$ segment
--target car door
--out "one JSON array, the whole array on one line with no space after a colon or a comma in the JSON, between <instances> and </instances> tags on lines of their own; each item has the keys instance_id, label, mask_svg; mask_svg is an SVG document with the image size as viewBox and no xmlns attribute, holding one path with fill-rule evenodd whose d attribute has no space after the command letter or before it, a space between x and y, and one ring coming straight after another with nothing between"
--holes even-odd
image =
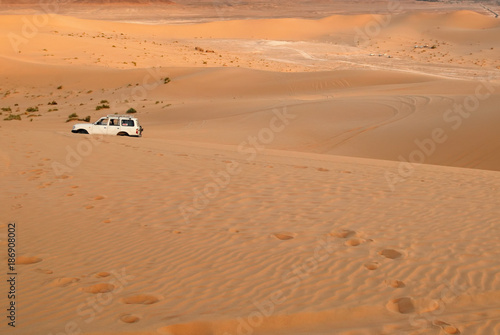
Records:
<instances>
[{"instance_id":1,"label":"car door","mask_svg":"<svg viewBox=\"0 0 500 335\"><path fill-rule=\"evenodd\" d=\"M108 124L108 118L102 118L92 125L92 133L95 134L107 134Z\"/></svg>"},{"instance_id":2,"label":"car door","mask_svg":"<svg viewBox=\"0 0 500 335\"><path fill-rule=\"evenodd\" d=\"M110 116L107 130L107 134L112 135L116 135L119 133L120 129L120 125L119 121L120 121L118 117L111 117Z\"/></svg>"}]
</instances>

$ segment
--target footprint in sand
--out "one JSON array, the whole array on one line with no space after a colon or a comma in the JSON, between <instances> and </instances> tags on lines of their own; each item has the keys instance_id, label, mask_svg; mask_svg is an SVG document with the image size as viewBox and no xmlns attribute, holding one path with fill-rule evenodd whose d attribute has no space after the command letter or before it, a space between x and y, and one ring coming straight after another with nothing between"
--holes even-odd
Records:
<instances>
[{"instance_id":1,"label":"footprint in sand","mask_svg":"<svg viewBox=\"0 0 500 335\"><path fill-rule=\"evenodd\" d=\"M139 304L148 305L153 304L158 302L159 300L156 296L150 295L146 295L142 294L142 295L129 296L129 297L122 298L122 302L125 304Z\"/></svg>"},{"instance_id":2,"label":"footprint in sand","mask_svg":"<svg viewBox=\"0 0 500 335\"><path fill-rule=\"evenodd\" d=\"M380 251L379 254L387 258L392 259L396 259L402 256L402 253L399 252L393 249L384 249Z\"/></svg>"},{"instance_id":3,"label":"footprint in sand","mask_svg":"<svg viewBox=\"0 0 500 335\"><path fill-rule=\"evenodd\" d=\"M390 280L385 282L390 286L394 288L402 288L406 286L403 281L397 280Z\"/></svg>"},{"instance_id":4,"label":"footprint in sand","mask_svg":"<svg viewBox=\"0 0 500 335\"><path fill-rule=\"evenodd\" d=\"M87 287L79 289L83 292L95 294L101 293L105 293L113 291L115 287L114 285L106 283L100 283L102 284L97 284Z\"/></svg>"},{"instance_id":5,"label":"footprint in sand","mask_svg":"<svg viewBox=\"0 0 500 335\"><path fill-rule=\"evenodd\" d=\"M63 278L58 278L53 281L52 281L50 285L56 287L65 287L70 285L79 281L81 279L74 277L65 277Z\"/></svg>"},{"instance_id":6,"label":"footprint in sand","mask_svg":"<svg viewBox=\"0 0 500 335\"><path fill-rule=\"evenodd\" d=\"M94 196L94 200L101 200L105 199L105 197L100 195L95 197Z\"/></svg>"},{"instance_id":7,"label":"footprint in sand","mask_svg":"<svg viewBox=\"0 0 500 335\"><path fill-rule=\"evenodd\" d=\"M351 237L356 235L356 233L355 231L343 229L343 230L336 232L331 232L330 235L339 238L346 238Z\"/></svg>"},{"instance_id":8,"label":"footprint in sand","mask_svg":"<svg viewBox=\"0 0 500 335\"><path fill-rule=\"evenodd\" d=\"M86 207L85 205L85 209L91 209L95 207L91 205L87 205Z\"/></svg>"},{"instance_id":9,"label":"footprint in sand","mask_svg":"<svg viewBox=\"0 0 500 335\"><path fill-rule=\"evenodd\" d=\"M366 269L371 270L376 270L378 268L379 264L378 262L368 262L370 263L365 263L364 265Z\"/></svg>"},{"instance_id":10,"label":"footprint in sand","mask_svg":"<svg viewBox=\"0 0 500 335\"><path fill-rule=\"evenodd\" d=\"M434 325L439 327L447 334L460 334L460 333L459 329L447 323L442 321L437 320L433 322Z\"/></svg>"},{"instance_id":11,"label":"footprint in sand","mask_svg":"<svg viewBox=\"0 0 500 335\"><path fill-rule=\"evenodd\" d=\"M36 270L35 268L35 272L46 274L53 274L53 271L52 270L44 269L37 268Z\"/></svg>"},{"instance_id":12,"label":"footprint in sand","mask_svg":"<svg viewBox=\"0 0 500 335\"><path fill-rule=\"evenodd\" d=\"M293 233L289 233L285 232L283 233L274 233L273 236L280 240L289 240L294 238L294 234Z\"/></svg>"},{"instance_id":13,"label":"footprint in sand","mask_svg":"<svg viewBox=\"0 0 500 335\"><path fill-rule=\"evenodd\" d=\"M393 299L386 304L386 308L390 311L396 313L403 314L407 314L412 313L415 311L415 307L413 301L413 299L409 297L403 297L399 298Z\"/></svg>"},{"instance_id":14,"label":"footprint in sand","mask_svg":"<svg viewBox=\"0 0 500 335\"><path fill-rule=\"evenodd\" d=\"M96 273L94 276L97 278L102 278L109 277L111 274L108 272L98 272L100 273Z\"/></svg>"},{"instance_id":15,"label":"footprint in sand","mask_svg":"<svg viewBox=\"0 0 500 335\"><path fill-rule=\"evenodd\" d=\"M19 256L16 260L16 264L21 265L21 264L24 265L38 263L42 261L42 259L37 257L31 257L23 256Z\"/></svg>"},{"instance_id":16,"label":"footprint in sand","mask_svg":"<svg viewBox=\"0 0 500 335\"><path fill-rule=\"evenodd\" d=\"M317 171L324 172L328 172L329 170L325 168L317 168Z\"/></svg>"},{"instance_id":17,"label":"footprint in sand","mask_svg":"<svg viewBox=\"0 0 500 335\"><path fill-rule=\"evenodd\" d=\"M128 314L126 315L122 315L120 318L121 321L125 323L135 323L139 321L140 319L140 318L134 315L130 315Z\"/></svg>"},{"instance_id":18,"label":"footprint in sand","mask_svg":"<svg viewBox=\"0 0 500 335\"><path fill-rule=\"evenodd\" d=\"M364 242L364 240L358 238L354 238L352 239L351 239L345 242L345 245L350 246L358 246Z\"/></svg>"},{"instance_id":19,"label":"footprint in sand","mask_svg":"<svg viewBox=\"0 0 500 335\"><path fill-rule=\"evenodd\" d=\"M39 189L43 189L48 187L52 185L54 183L50 182L48 182L40 184L37 188Z\"/></svg>"}]
</instances>

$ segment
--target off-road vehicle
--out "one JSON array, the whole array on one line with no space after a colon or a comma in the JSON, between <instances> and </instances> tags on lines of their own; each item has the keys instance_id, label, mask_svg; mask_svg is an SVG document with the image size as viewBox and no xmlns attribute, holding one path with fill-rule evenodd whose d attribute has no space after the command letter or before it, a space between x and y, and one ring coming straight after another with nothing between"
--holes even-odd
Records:
<instances>
[{"instance_id":1,"label":"off-road vehicle","mask_svg":"<svg viewBox=\"0 0 500 335\"><path fill-rule=\"evenodd\" d=\"M143 128L139 123L138 119L134 117L125 115L116 115L112 114L100 118L96 123L81 123L73 125L72 133L93 134L117 135L120 136L131 136L138 137L142 136Z\"/></svg>"}]
</instances>

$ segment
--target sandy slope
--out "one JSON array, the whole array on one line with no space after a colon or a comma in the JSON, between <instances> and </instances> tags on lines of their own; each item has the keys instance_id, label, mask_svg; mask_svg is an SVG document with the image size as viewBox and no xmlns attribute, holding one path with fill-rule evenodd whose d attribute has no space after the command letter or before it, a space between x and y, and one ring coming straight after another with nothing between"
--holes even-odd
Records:
<instances>
[{"instance_id":1,"label":"sandy slope","mask_svg":"<svg viewBox=\"0 0 500 335\"><path fill-rule=\"evenodd\" d=\"M0 106L22 116L22 121L0 121L1 245L6 249L7 222L16 222L18 233L18 334L221 334L500 334L500 270L498 242L500 169L498 45L499 20L464 11L452 13L410 13L394 16L334 16L315 21L296 19L216 22L181 26L146 26L53 16L27 37L25 19L43 22L41 17L2 16L0 30ZM132 106L146 130L142 139L74 135L65 120L72 112L95 119L106 113L123 113ZM375 22L386 22L380 32L367 39L358 32ZM95 111L103 99L110 103L110 110ZM25 113L26 108L37 106L39 112ZM0 331L12 331L2 322Z\"/></svg>"},{"instance_id":2,"label":"sandy slope","mask_svg":"<svg viewBox=\"0 0 500 335\"><path fill-rule=\"evenodd\" d=\"M2 214L18 223L22 256L39 258L39 263L18 266L22 280L20 304L20 334L61 332L68 324L89 333L104 331L148 331L163 334L237 334L241 323L254 322L256 334L296 333L341 334L387 334L405 331L414 334L439 334L441 321L467 334L498 334L498 197L500 181L496 172L423 166L391 192L384 177L387 172L397 173L396 163L267 150L254 158L229 147L199 145L146 138L138 140L106 138L96 144L63 132L30 131L39 140L34 143L26 130L18 134L9 129L1 142L10 151ZM213 187L214 176L225 186L225 172L237 168L227 186ZM65 164L68 171L61 176L54 172L53 163ZM92 151L87 157L70 156L71 149ZM270 317L247 320L262 308ZM137 323L126 323L127 314L139 318ZM138 164L127 164L135 156Z\"/></svg>"}]
</instances>

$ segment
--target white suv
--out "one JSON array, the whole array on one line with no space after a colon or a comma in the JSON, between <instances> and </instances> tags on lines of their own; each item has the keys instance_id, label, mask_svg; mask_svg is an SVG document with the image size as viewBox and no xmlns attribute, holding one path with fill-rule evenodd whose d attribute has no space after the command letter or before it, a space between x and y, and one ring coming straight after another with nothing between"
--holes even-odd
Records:
<instances>
[{"instance_id":1,"label":"white suv","mask_svg":"<svg viewBox=\"0 0 500 335\"><path fill-rule=\"evenodd\" d=\"M138 119L134 117L123 115L109 115L100 118L97 122L92 124L90 123L82 123L73 125L72 131L73 133L92 134L100 134L124 136L133 136L138 137L142 136L143 129L140 125Z\"/></svg>"}]
</instances>

